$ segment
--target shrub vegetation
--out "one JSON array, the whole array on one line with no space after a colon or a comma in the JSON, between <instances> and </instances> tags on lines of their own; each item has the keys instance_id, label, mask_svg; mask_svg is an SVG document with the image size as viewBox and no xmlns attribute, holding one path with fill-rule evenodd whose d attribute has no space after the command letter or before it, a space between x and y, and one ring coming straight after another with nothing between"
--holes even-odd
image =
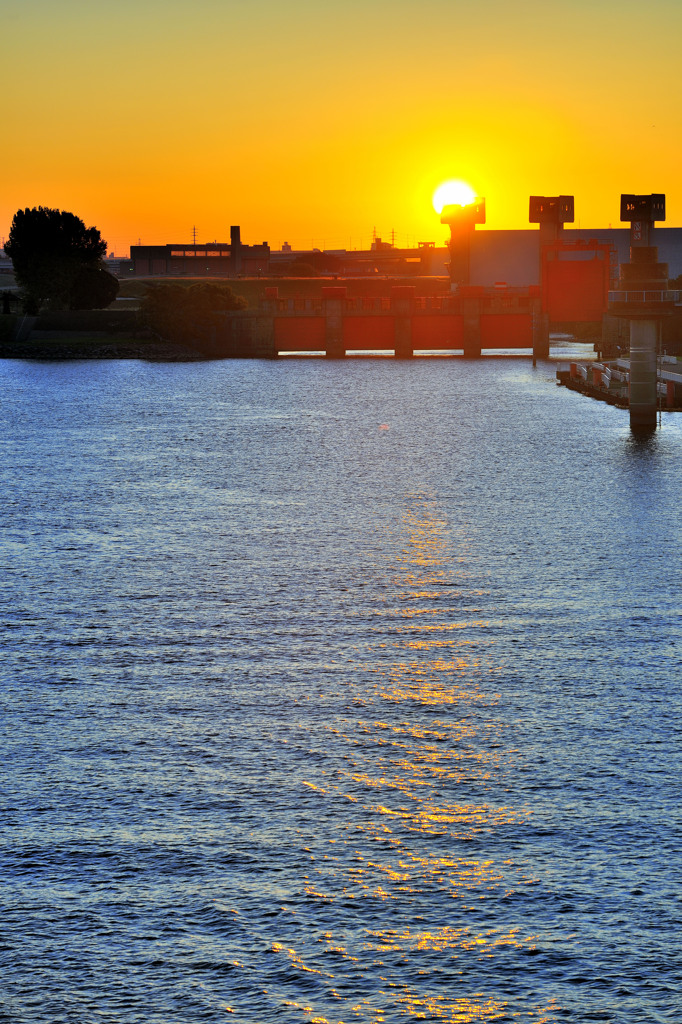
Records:
<instances>
[{"instance_id":1,"label":"shrub vegetation","mask_svg":"<svg viewBox=\"0 0 682 1024\"><path fill-rule=\"evenodd\" d=\"M247 307L246 300L235 294L229 286L204 282L200 282L187 286L175 282L150 284L140 307L142 323L162 338L171 342L188 343L206 340L212 326L217 325L219 312L240 310Z\"/></svg>"}]
</instances>

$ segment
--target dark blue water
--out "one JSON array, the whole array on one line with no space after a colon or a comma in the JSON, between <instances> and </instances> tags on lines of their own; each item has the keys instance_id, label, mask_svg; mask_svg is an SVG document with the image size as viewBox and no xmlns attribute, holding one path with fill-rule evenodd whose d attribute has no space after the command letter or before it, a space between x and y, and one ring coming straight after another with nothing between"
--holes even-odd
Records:
<instances>
[{"instance_id":1,"label":"dark blue water","mask_svg":"<svg viewBox=\"0 0 682 1024\"><path fill-rule=\"evenodd\" d=\"M163 365L117 362L44 364L1 362L2 669L0 1019L21 1024L210 1022L352 1024L515 1021L677 1022L682 1019L681 686L682 624L682 419L672 414L649 442L631 438L625 413L555 387L554 368L517 360L301 361Z\"/></svg>"}]
</instances>

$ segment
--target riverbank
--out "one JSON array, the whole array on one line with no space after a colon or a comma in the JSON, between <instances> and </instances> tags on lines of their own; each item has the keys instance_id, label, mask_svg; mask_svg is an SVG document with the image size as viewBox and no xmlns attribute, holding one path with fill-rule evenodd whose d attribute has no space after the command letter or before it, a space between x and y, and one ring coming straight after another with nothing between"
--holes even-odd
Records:
<instances>
[{"instance_id":1,"label":"riverbank","mask_svg":"<svg viewBox=\"0 0 682 1024\"><path fill-rule=\"evenodd\" d=\"M196 349L150 338L116 337L105 335L68 335L63 337L31 337L22 341L0 342L0 359L15 359L49 361L119 359L138 359L155 362L187 362L203 360L207 357Z\"/></svg>"},{"instance_id":2,"label":"riverbank","mask_svg":"<svg viewBox=\"0 0 682 1024\"><path fill-rule=\"evenodd\" d=\"M19 315L0 316L0 358L60 361L74 359L142 359L150 361L196 361L206 358L196 347L163 340L141 327L135 310L106 309L87 311L58 311L42 314L38 318Z\"/></svg>"}]
</instances>

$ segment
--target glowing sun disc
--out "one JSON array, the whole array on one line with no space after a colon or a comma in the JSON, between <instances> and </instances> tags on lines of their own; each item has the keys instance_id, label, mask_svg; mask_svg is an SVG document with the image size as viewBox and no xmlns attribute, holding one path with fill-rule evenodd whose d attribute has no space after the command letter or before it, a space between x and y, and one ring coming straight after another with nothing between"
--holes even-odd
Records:
<instances>
[{"instance_id":1,"label":"glowing sun disc","mask_svg":"<svg viewBox=\"0 0 682 1024\"><path fill-rule=\"evenodd\" d=\"M466 206L474 201L476 194L468 184L459 180L450 180L441 184L435 191L432 199L434 208L439 215L445 206L454 205Z\"/></svg>"}]
</instances>

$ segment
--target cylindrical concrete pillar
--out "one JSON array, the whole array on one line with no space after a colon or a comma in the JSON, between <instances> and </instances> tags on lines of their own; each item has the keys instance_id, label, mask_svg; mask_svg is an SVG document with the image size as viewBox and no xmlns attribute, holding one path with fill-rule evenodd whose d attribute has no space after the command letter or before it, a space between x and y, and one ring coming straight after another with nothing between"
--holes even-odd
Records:
<instances>
[{"instance_id":1,"label":"cylindrical concrete pillar","mask_svg":"<svg viewBox=\"0 0 682 1024\"><path fill-rule=\"evenodd\" d=\"M657 409L657 358L659 322L655 320L633 319L630 323L630 378L629 391L630 425L632 429L655 429Z\"/></svg>"},{"instance_id":2,"label":"cylindrical concrete pillar","mask_svg":"<svg viewBox=\"0 0 682 1024\"><path fill-rule=\"evenodd\" d=\"M542 312L538 303L533 312L532 328L533 358L534 361L538 359L545 360L549 358L549 330L550 322L548 313Z\"/></svg>"}]
</instances>

